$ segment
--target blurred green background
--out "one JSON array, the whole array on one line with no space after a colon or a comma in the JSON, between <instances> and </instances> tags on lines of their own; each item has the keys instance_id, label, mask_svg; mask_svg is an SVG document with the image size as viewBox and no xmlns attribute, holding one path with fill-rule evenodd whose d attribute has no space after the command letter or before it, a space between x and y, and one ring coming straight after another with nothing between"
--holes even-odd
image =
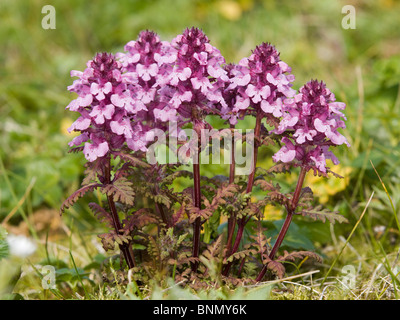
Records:
<instances>
[{"instance_id":1,"label":"blurred green background","mask_svg":"<svg viewBox=\"0 0 400 320\"><path fill-rule=\"evenodd\" d=\"M220 49L228 62L237 62L242 58L250 55L255 46L263 42L271 42L281 53L281 59L290 65L296 78L294 86L297 89L310 79L323 80L340 101L346 102L347 128L343 132L351 144L351 148L340 147L335 151L342 164L336 168L346 179L308 179L325 206L339 210L352 222L357 220L366 201L375 189L376 194L371 205L366 227L372 233L375 226L393 227L393 213L389 202L369 161L373 162L392 196L395 208L400 204L400 120L400 2L395 0L333 1L201 0L79 1L1 0L0 6L0 222L14 232L25 233L60 228L58 212L61 203L80 183L83 170L84 159L81 154L68 154L68 143L71 139L66 130L78 115L64 109L75 96L66 90L73 80L69 74L71 70L84 70L88 60L101 51L118 52L143 29L153 30L164 40L171 40L187 27L195 26L203 29L213 45ZM356 29L342 29L342 6L352 4L356 11ZM87 228L94 222L88 213L78 205L63 218L74 217L77 224ZM42 20L46 14L42 13L42 6L52 4L56 11L56 29L42 29ZM262 153L260 164L269 164L271 152ZM33 225L27 222L36 215L38 220ZM352 223L343 229L344 234L352 227ZM19 225L25 219L25 228Z\"/></svg>"}]
</instances>

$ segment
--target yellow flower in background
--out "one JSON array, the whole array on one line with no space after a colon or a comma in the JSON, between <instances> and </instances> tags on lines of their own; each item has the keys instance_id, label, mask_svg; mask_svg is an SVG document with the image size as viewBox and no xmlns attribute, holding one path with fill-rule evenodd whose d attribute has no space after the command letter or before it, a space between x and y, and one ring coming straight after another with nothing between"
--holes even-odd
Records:
<instances>
[{"instance_id":1,"label":"yellow flower in background","mask_svg":"<svg viewBox=\"0 0 400 320\"><path fill-rule=\"evenodd\" d=\"M271 205L266 205L264 209L264 219L269 221L274 220L278 220L282 218L282 212L279 207Z\"/></svg>"},{"instance_id":2,"label":"yellow flower in background","mask_svg":"<svg viewBox=\"0 0 400 320\"><path fill-rule=\"evenodd\" d=\"M60 132L65 136L73 138L74 137L79 135L81 133L77 132L73 132L69 133L68 130L68 129L72 124L75 121L68 117L66 117L62 119L60 128Z\"/></svg>"},{"instance_id":3,"label":"yellow flower in background","mask_svg":"<svg viewBox=\"0 0 400 320\"><path fill-rule=\"evenodd\" d=\"M229 20L235 21L239 19L241 19L240 18L242 14L242 9L239 3L235 1L227 0L222 0L217 3L217 7L220 14L225 18Z\"/></svg>"},{"instance_id":4,"label":"yellow flower in background","mask_svg":"<svg viewBox=\"0 0 400 320\"><path fill-rule=\"evenodd\" d=\"M394 0L381 0L382 5L385 7L386 7L390 8L394 6Z\"/></svg>"},{"instance_id":5,"label":"yellow flower in background","mask_svg":"<svg viewBox=\"0 0 400 320\"><path fill-rule=\"evenodd\" d=\"M216 2L216 6L219 13L225 18L229 20L236 21L240 19L244 11L247 11L252 9L254 4L253 0L221 0Z\"/></svg>"},{"instance_id":6,"label":"yellow flower in background","mask_svg":"<svg viewBox=\"0 0 400 320\"><path fill-rule=\"evenodd\" d=\"M343 190L348 186L350 178L350 174L352 170L350 167L345 167L339 164L334 167L332 171L338 174L344 178L342 179L331 176L329 179L322 177L314 176L312 172L308 173L305 180L304 185L310 187L314 193L314 197L319 200L320 203L324 203L328 202L330 196L334 195L339 192Z\"/></svg>"}]
</instances>

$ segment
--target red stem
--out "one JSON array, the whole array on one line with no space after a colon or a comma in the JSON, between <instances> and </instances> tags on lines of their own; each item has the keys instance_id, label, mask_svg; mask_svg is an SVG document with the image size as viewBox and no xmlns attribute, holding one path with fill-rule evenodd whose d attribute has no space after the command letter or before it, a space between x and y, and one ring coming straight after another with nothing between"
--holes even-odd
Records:
<instances>
[{"instance_id":1,"label":"red stem","mask_svg":"<svg viewBox=\"0 0 400 320\"><path fill-rule=\"evenodd\" d=\"M167 215L166 215L163 207L162 204L159 203L155 201L155 208L157 212L161 217L163 221L163 222L167 227L167 229L170 225L169 219L168 219ZM153 192L155 196L159 194L159 188L157 185L154 189L154 192Z\"/></svg>"},{"instance_id":2,"label":"red stem","mask_svg":"<svg viewBox=\"0 0 400 320\"><path fill-rule=\"evenodd\" d=\"M201 201L200 178L200 163L199 165L200 157L200 140L198 144L197 159L197 164L194 158L193 166L194 184L194 206L200 209L201 207ZM202 218L198 217L193 224L193 228L194 232L193 237L193 249L192 256L196 258L199 258L200 245L201 219ZM196 273L198 266L198 262L192 263L192 271Z\"/></svg>"},{"instance_id":3,"label":"red stem","mask_svg":"<svg viewBox=\"0 0 400 320\"><path fill-rule=\"evenodd\" d=\"M256 168L258 152L260 136L261 136L261 129L262 113L258 112L256 117L256 121L254 133L254 139L253 160L251 170L248 180L247 188L246 189L246 193L250 193L253 187ZM234 254L238 250L244 230L246 223L246 217L242 217L238 222L238 229L234 244L230 255ZM222 273L225 277L228 275L232 262L229 262L226 266Z\"/></svg>"},{"instance_id":4,"label":"red stem","mask_svg":"<svg viewBox=\"0 0 400 320\"><path fill-rule=\"evenodd\" d=\"M110 210L114 228L116 232L116 233L121 234L121 230L122 228L116 208L113 198L111 196L107 196L107 198ZM134 267L135 267L135 262L132 249L129 242L128 244L124 242L124 243L118 246L123 254L129 268L130 269ZM111 165L110 163L110 159L108 159L108 162L105 168L105 174L106 184L110 184L111 180L111 174L110 169Z\"/></svg>"},{"instance_id":5,"label":"red stem","mask_svg":"<svg viewBox=\"0 0 400 320\"><path fill-rule=\"evenodd\" d=\"M287 215L281 229L279 233L276 241L268 257L272 260L274 259L276 254L282 243L290 226L291 221L297 207L301 192L304 181L307 171L305 168L301 168L301 169L296 187L290 206L287 207ZM267 270L267 266L265 265L255 280L258 282L262 280Z\"/></svg>"},{"instance_id":6,"label":"red stem","mask_svg":"<svg viewBox=\"0 0 400 320\"><path fill-rule=\"evenodd\" d=\"M230 165L229 180L229 184L230 184L234 183L235 175L235 139L233 130L231 130L232 134L231 156L230 161L231 161ZM227 250L227 254L230 255L230 253L232 245L232 241L236 223L236 216L232 216L228 218L228 229ZM235 125L230 125L230 129L234 129Z\"/></svg>"}]
</instances>

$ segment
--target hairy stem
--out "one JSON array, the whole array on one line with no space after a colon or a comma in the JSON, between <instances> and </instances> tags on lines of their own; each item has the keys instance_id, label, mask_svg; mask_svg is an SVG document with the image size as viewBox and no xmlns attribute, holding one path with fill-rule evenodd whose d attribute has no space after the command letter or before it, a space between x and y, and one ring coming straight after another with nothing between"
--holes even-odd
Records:
<instances>
[{"instance_id":1,"label":"hairy stem","mask_svg":"<svg viewBox=\"0 0 400 320\"><path fill-rule=\"evenodd\" d=\"M200 166L199 162L200 158L200 140L198 146L198 150L196 155L196 159L194 159L193 164L194 188L194 197L193 195L194 202L194 206L200 209L201 207L201 201L200 178ZM200 245L201 219L202 218L198 217L193 224L193 249L192 256L196 258L199 258ZM198 262L192 263L192 271L196 273L198 266Z\"/></svg>"},{"instance_id":2,"label":"hairy stem","mask_svg":"<svg viewBox=\"0 0 400 320\"><path fill-rule=\"evenodd\" d=\"M116 232L116 233L120 234L121 232L122 227L117 211L114 200L113 200L112 196L107 195L107 198L112 218L114 228ZM127 243L123 242L125 243L119 245L119 247L126 261L129 268L130 269L134 267L135 267L135 262L133 254L133 251L130 245L130 243ZM108 162L105 168L105 174L106 184L110 184L111 182L111 168L110 159L108 159Z\"/></svg>"},{"instance_id":3,"label":"hairy stem","mask_svg":"<svg viewBox=\"0 0 400 320\"><path fill-rule=\"evenodd\" d=\"M287 215L281 229L279 233L276 241L270 253L269 252L269 257L272 261L274 259L276 254L282 243L290 226L291 222L299 201L302 188L307 171L304 167L302 167L299 176L295 191L292 200L290 204L287 208ZM256 279L257 283L262 280L267 270L267 266L264 266L259 274Z\"/></svg>"},{"instance_id":4,"label":"hairy stem","mask_svg":"<svg viewBox=\"0 0 400 320\"><path fill-rule=\"evenodd\" d=\"M155 201L155 208L157 212L161 217L164 224L168 227L170 226L170 223L168 218L165 212L163 205ZM153 193L155 196L159 194L159 188L160 187L156 186Z\"/></svg>"},{"instance_id":5,"label":"hairy stem","mask_svg":"<svg viewBox=\"0 0 400 320\"><path fill-rule=\"evenodd\" d=\"M249 176L247 185L246 189L246 193L250 193L252 190L254 182L256 167L258 154L259 142L261 134L261 129L262 113L258 111L256 118L256 122L254 132L254 142L251 171ZM238 229L232 250L231 249L230 255L234 254L238 250L243 234L245 226L248 220L245 216L238 221ZM224 276L228 275L232 262L229 262L226 266L222 273Z\"/></svg>"},{"instance_id":6,"label":"hairy stem","mask_svg":"<svg viewBox=\"0 0 400 320\"><path fill-rule=\"evenodd\" d=\"M231 249L232 245L232 241L236 223L236 216L232 216L228 218L228 222L227 226L228 228L227 249L227 253L229 256ZM229 184L233 184L235 177L235 139L234 135L233 130L232 131L233 135L232 135L231 156L230 161L229 180ZM230 125L231 130L232 129L234 129L235 125Z\"/></svg>"}]
</instances>

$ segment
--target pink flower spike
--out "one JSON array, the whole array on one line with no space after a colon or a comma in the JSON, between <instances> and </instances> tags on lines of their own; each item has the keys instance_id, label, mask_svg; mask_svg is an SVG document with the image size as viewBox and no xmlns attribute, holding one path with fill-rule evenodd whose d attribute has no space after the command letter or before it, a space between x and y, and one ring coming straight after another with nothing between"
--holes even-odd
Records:
<instances>
[{"instance_id":1,"label":"pink flower spike","mask_svg":"<svg viewBox=\"0 0 400 320\"><path fill-rule=\"evenodd\" d=\"M282 115L281 109L282 107L282 103L279 99L280 103L280 105L277 100L275 104L276 105L272 105L266 100L262 100L260 105L262 110L266 113L270 113L273 114L274 117L281 117Z\"/></svg>"},{"instance_id":2,"label":"pink flower spike","mask_svg":"<svg viewBox=\"0 0 400 320\"><path fill-rule=\"evenodd\" d=\"M170 102L176 109L185 101L190 101L192 97L192 92L190 91L186 91L183 93L176 92L173 96Z\"/></svg>"},{"instance_id":3,"label":"pink flower spike","mask_svg":"<svg viewBox=\"0 0 400 320\"><path fill-rule=\"evenodd\" d=\"M184 81L188 79L191 75L192 73L190 68L187 67L185 68L179 72L175 71L172 72L170 76L170 84L174 86L177 86L179 82L180 81Z\"/></svg>"},{"instance_id":4,"label":"pink flower spike","mask_svg":"<svg viewBox=\"0 0 400 320\"><path fill-rule=\"evenodd\" d=\"M165 106L164 109L154 109L153 113L155 118L158 119L163 122L174 121L178 120L177 119L176 114L176 109Z\"/></svg>"},{"instance_id":5,"label":"pink flower spike","mask_svg":"<svg viewBox=\"0 0 400 320\"><path fill-rule=\"evenodd\" d=\"M71 126L72 127L68 128L68 132L77 131L81 131L85 130L89 127L91 123L91 119L84 116L80 116Z\"/></svg>"},{"instance_id":6,"label":"pink flower spike","mask_svg":"<svg viewBox=\"0 0 400 320\"><path fill-rule=\"evenodd\" d=\"M132 138L133 131L131 125L130 120L126 118L125 118L121 120L123 121L111 121L110 124L111 131L119 135L124 135L126 139Z\"/></svg>"},{"instance_id":7,"label":"pink flower spike","mask_svg":"<svg viewBox=\"0 0 400 320\"><path fill-rule=\"evenodd\" d=\"M80 135L76 137L71 141L67 144L71 147L75 146L79 146L84 142L88 141L89 139L88 133L85 132Z\"/></svg>"},{"instance_id":8,"label":"pink flower spike","mask_svg":"<svg viewBox=\"0 0 400 320\"><path fill-rule=\"evenodd\" d=\"M193 86L193 88L197 90L200 89L203 94L207 94L207 91L213 87L208 79L208 78L203 77L205 78L198 79L200 78L192 78L190 79Z\"/></svg>"},{"instance_id":9,"label":"pink flower spike","mask_svg":"<svg viewBox=\"0 0 400 320\"><path fill-rule=\"evenodd\" d=\"M207 52L202 52L198 53L196 51L193 55L193 56L200 64L201 65L207 65L207 59L208 55Z\"/></svg>"},{"instance_id":10,"label":"pink flower spike","mask_svg":"<svg viewBox=\"0 0 400 320\"><path fill-rule=\"evenodd\" d=\"M98 143L93 142L93 143L86 142L84 146L83 152L87 160L91 162L95 161L97 158L105 156L109 150L109 148L108 144L105 140L104 142Z\"/></svg>"},{"instance_id":11,"label":"pink flower spike","mask_svg":"<svg viewBox=\"0 0 400 320\"><path fill-rule=\"evenodd\" d=\"M115 110L115 108L113 104L100 104L96 106L95 106L92 111L89 115L94 118L95 123L98 124L103 124L105 121L105 119L110 120L114 114Z\"/></svg>"},{"instance_id":12,"label":"pink flower spike","mask_svg":"<svg viewBox=\"0 0 400 320\"><path fill-rule=\"evenodd\" d=\"M286 145L284 146L272 157L274 162L278 162L281 161L285 163L286 163L290 162L294 160L296 156L296 151L295 147L291 141L286 137L285 137L280 141Z\"/></svg>"},{"instance_id":13,"label":"pink flower spike","mask_svg":"<svg viewBox=\"0 0 400 320\"><path fill-rule=\"evenodd\" d=\"M136 70L139 76L140 77L145 81L149 81L151 78L156 76L158 72L158 65L155 63L154 63L147 66L145 66L141 64L137 64L136 66Z\"/></svg>"},{"instance_id":14,"label":"pink flower spike","mask_svg":"<svg viewBox=\"0 0 400 320\"><path fill-rule=\"evenodd\" d=\"M251 84L249 84L245 92L251 98L254 103L258 103L259 102L263 99L267 99L271 93L270 88L268 85L263 86L265 87L259 88L258 88Z\"/></svg>"}]
</instances>

